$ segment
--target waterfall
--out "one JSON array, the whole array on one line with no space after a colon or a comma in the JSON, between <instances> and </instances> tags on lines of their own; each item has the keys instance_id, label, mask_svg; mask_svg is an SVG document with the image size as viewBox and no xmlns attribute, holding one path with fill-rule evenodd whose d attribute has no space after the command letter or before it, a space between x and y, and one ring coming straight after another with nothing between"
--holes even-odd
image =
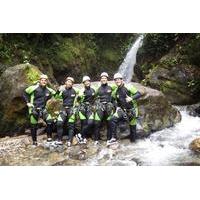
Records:
<instances>
[{"instance_id":1,"label":"waterfall","mask_svg":"<svg viewBox=\"0 0 200 200\"><path fill-rule=\"evenodd\" d=\"M118 71L123 77L125 82L129 83L130 82L131 82L132 77L134 73L134 67L136 63L136 57L138 49L142 46L142 44L144 36L142 35L141 34L133 44L132 46L128 52L124 60L120 66Z\"/></svg>"}]
</instances>

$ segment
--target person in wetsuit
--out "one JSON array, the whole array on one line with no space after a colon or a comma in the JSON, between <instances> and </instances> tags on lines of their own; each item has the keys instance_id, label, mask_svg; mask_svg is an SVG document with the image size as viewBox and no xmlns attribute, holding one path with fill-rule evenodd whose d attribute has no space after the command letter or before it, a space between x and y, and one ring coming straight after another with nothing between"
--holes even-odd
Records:
<instances>
[{"instance_id":1,"label":"person in wetsuit","mask_svg":"<svg viewBox=\"0 0 200 200\"><path fill-rule=\"evenodd\" d=\"M116 73L114 76L114 80L117 87L114 91L113 94L117 103L117 108L111 120L111 132L113 141L117 139L116 134L117 129L117 125L120 120L128 120L130 129L130 141L134 143L137 138L136 128L138 113L138 108L136 100L140 98L141 97L141 93L133 86L129 85L125 85L123 79L122 75L120 73Z\"/></svg>"},{"instance_id":2,"label":"person in wetsuit","mask_svg":"<svg viewBox=\"0 0 200 200\"><path fill-rule=\"evenodd\" d=\"M108 144L111 139L111 134L110 130L111 122L110 120L114 112L114 107L113 103L112 92L114 88L110 85L108 83L108 73L104 72L102 72L100 78L101 85L96 91L97 99L95 107L96 107L95 116L94 121L95 119L95 125L94 136L95 144L98 144L100 139L100 130L101 124L105 119L107 126L107 142Z\"/></svg>"},{"instance_id":3,"label":"person in wetsuit","mask_svg":"<svg viewBox=\"0 0 200 200\"><path fill-rule=\"evenodd\" d=\"M70 147L71 145L74 134L76 117L75 108L75 106L77 98L78 93L78 89L74 88L73 86L74 82L74 78L70 77L67 77L65 81L65 85L64 90L60 91L58 98L62 99L63 103L63 107L57 119L57 129L58 139L56 143L58 145L62 145L63 143L62 141L64 129L64 128L67 123L68 133L68 138L67 146Z\"/></svg>"},{"instance_id":4,"label":"person in wetsuit","mask_svg":"<svg viewBox=\"0 0 200 200\"><path fill-rule=\"evenodd\" d=\"M96 92L94 88L92 87L91 86L90 77L88 76L84 76L82 80L84 87L80 92L78 98L78 102L80 103L79 108L80 108L79 111L78 115L81 122L81 138L78 138L79 142L82 143L86 144L87 142L87 141L86 137L93 127L94 125L94 115L95 107L94 103L95 103Z\"/></svg>"},{"instance_id":5,"label":"person in wetsuit","mask_svg":"<svg viewBox=\"0 0 200 200\"><path fill-rule=\"evenodd\" d=\"M47 125L46 129L47 135L47 142L51 142L52 140L52 128L53 120L51 116L47 111L45 107L47 102L50 98L56 94L56 92L52 89L48 87L47 86L48 80L48 76L43 74L44 75L41 75L38 83L29 87L25 89L24 94L23 96L29 109L29 115L31 127L31 133L33 144L35 147L37 144L37 138L38 120L41 118L45 121Z\"/></svg>"}]
</instances>

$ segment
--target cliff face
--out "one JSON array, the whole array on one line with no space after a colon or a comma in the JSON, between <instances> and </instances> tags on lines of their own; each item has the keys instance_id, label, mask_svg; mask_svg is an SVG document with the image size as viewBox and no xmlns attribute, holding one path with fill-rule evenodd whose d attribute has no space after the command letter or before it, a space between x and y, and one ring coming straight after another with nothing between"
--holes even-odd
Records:
<instances>
[{"instance_id":1,"label":"cliff face","mask_svg":"<svg viewBox=\"0 0 200 200\"><path fill-rule=\"evenodd\" d=\"M143 84L159 90L163 92L171 103L180 105L191 104L199 102L200 94L200 61L199 57L200 47L200 34L147 34L144 40L143 47L139 50L138 55L138 64L136 68L136 76Z\"/></svg>"}]
</instances>

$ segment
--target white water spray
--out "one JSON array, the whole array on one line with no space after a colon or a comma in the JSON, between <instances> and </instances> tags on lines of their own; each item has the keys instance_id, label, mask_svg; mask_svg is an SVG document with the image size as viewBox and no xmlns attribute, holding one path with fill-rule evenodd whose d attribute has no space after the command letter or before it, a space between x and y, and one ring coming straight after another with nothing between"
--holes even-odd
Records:
<instances>
[{"instance_id":1,"label":"white water spray","mask_svg":"<svg viewBox=\"0 0 200 200\"><path fill-rule=\"evenodd\" d=\"M138 50L142 45L143 40L144 36L142 35L140 35L134 43L128 52L124 60L120 66L118 71L123 77L125 82L129 83L130 82L131 82L132 77L134 73L134 67L136 63L136 57Z\"/></svg>"}]
</instances>

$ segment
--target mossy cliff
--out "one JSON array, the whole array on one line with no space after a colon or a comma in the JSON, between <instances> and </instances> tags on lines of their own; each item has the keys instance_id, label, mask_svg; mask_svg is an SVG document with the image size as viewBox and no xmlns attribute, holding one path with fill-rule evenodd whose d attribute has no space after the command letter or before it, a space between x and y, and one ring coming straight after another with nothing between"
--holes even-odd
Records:
<instances>
[{"instance_id":1,"label":"mossy cliff","mask_svg":"<svg viewBox=\"0 0 200 200\"><path fill-rule=\"evenodd\" d=\"M137 76L143 84L152 87L161 91L166 95L166 97L171 103L181 105L187 104L191 104L199 102L200 96L200 61L199 57L200 47L200 34L177 34L147 34L144 40L143 47L139 50L138 55L138 66L136 72Z\"/></svg>"}]
</instances>

